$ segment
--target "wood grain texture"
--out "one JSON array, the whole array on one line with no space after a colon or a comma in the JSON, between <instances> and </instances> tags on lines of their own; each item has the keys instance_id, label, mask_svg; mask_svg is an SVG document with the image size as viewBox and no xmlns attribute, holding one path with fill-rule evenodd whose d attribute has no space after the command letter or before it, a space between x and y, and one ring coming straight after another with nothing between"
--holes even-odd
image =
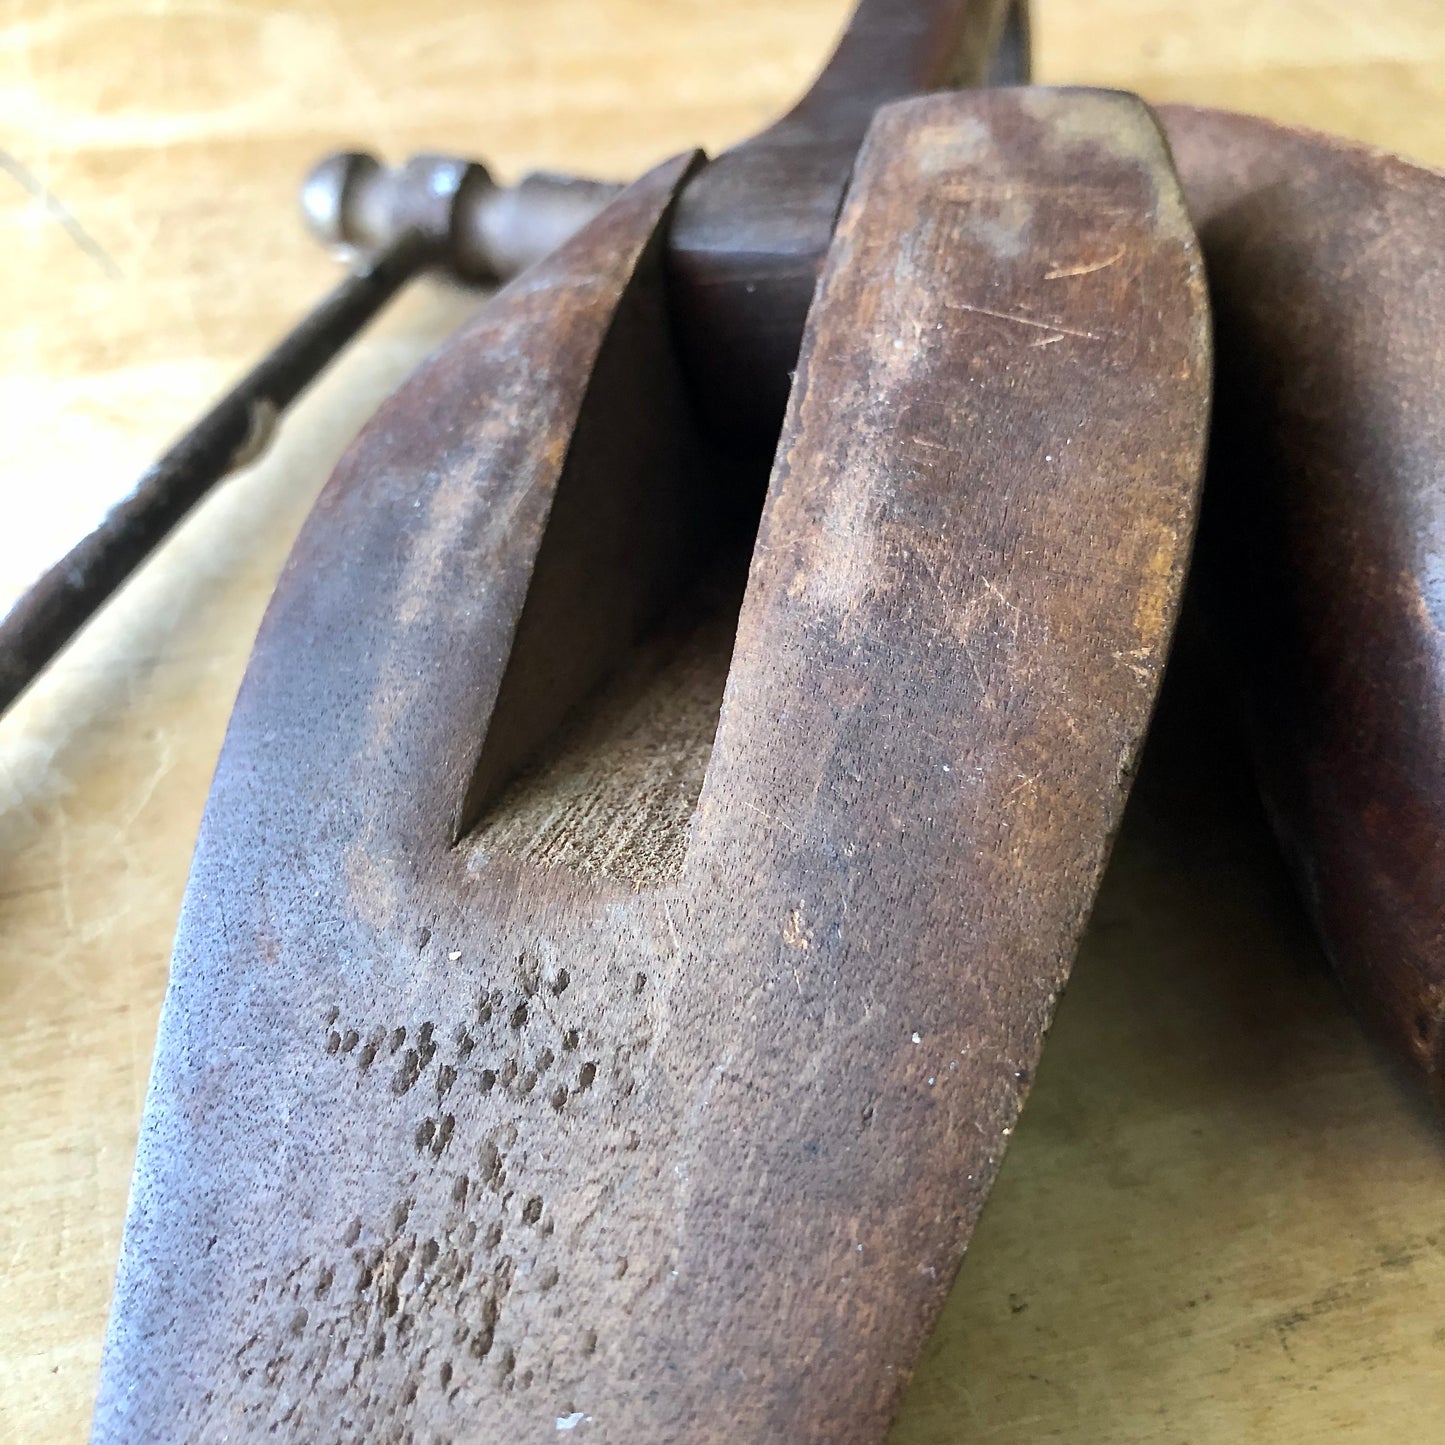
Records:
<instances>
[{"instance_id":1,"label":"wood grain texture","mask_svg":"<svg viewBox=\"0 0 1445 1445\"><path fill-rule=\"evenodd\" d=\"M1027 1112L895 1435L908 1445L1061 1440L1089 1445L1431 1439L1441 1412L1440 1135L1357 1036L1300 923L1232 751L1198 726L1208 696L1192 696L1149 758ZM538 164L616 177L696 142L717 150L757 130L805 87L844 17L845 0L698 6L687 0L482 0L462 13L436 2L148 9L62 0L5 10L0 97L6 151L48 185L114 263L100 266L19 183L3 182L7 263L0 275L0 472L35 501L0 536L0 586L15 592L53 540L72 534L327 285L335 272L290 218L296 180L320 151L359 141L398 157L427 147L486 154L510 177ZM75 1441L87 1427L161 988L201 807L256 623L300 520L348 435L467 308L450 294L425 289L403 302L303 407L273 456L212 499L2 728L0 1132L0 1439ZM1035 37L1041 78L1122 86L1152 97L1250 110L1445 163L1445 41L1435 0L1183 4L1180 0L1040 0Z\"/></svg>"},{"instance_id":2,"label":"wood grain texture","mask_svg":"<svg viewBox=\"0 0 1445 1445\"><path fill-rule=\"evenodd\" d=\"M517 739L547 736L648 627L658 589L689 560L679 541L710 517L664 314L658 220L682 165L641 181L558 253L513 283L376 415L323 493L269 609L220 760L183 913L141 1143L97 1419L98 1440L553 1438L561 1420L597 1441L879 1441L944 1296L1018 1116L1122 807L1172 632L1202 473L1209 367L1202 266L1161 136L1142 102L1104 93L1032 90L938 97L888 106L871 127L811 316L744 599L720 719L679 876L640 892L457 838L456 810L482 768L501 783L518 771Z\"/></svg>"},{"instance_id":3,"label":"wood grain texture","mask_svg":"<svg viewBox=\"0 0 1445 1445\"><path fill-rule=\"evenodd\" d=\"M549 1315L587 1266L609 1280L617 1258L571 1259L553 1225L578 1226L557 1193L566 1140L547 1146L525 1127L536 1120L610 1153L621 1147L615 1121L587 1100L603 1063L585 1009L565 1028L556 1019L582 995L599 1005L609 970L590 978L574 938L558 949L546 932L518 951L504 903L489 939L466 904L477 882L496 904L515 895L515 878L479 880L454 842L489 720L504 719L496 751L515 763L518 708L544 729L558 720L560 685L588 688L617 637L639 624L657 572L684 562L666 505L681 481L666 397L681 398L681 379L666 344L660 230L689 164L676 161L648 175L556 254L511 284L394 396L347 453L301 536L265 621L223 749L188 890L141 1145L95 1430L97 1440L217 1439L287 1430L293 1438L400 1438L429 1424L455 1435L478 1406L528 1384L537 1365L518 1306ZM520 1194L506 1185L519 1128L541 1154ZM537 669L535 627L560 630L563 656ZM567 1356L586 1358L584 1317L566 1317ZM573 1177L579 1197L619 1182L584 1170ZM594 628L578 624L577 585L590 586ZM570 555L549 565L547 544L560 540Z\"/></svg>"}]
</instances>

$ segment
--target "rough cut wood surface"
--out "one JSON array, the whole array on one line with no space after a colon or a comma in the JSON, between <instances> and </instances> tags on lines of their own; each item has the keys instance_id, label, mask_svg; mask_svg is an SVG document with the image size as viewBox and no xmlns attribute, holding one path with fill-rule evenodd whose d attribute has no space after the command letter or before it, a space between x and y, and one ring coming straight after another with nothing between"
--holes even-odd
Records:
<instances>
[{"instance_id":1,"label":"rough cut wood surface","mask_svg":"<svg viewBox=\"0 0 1445 1445\"><path fill-rule=\"evenodd\" d=\"M1150 758L1025 1118L897 1430L897 1442L1383 1442L1435 1436L1445 1404L1440 1134L1357 1035L1321 969L1225 742L1197 725L1206 696L1181 699ZM325 283L331 271L290 218L295 179L320 149L359 139L397 156L426 145L487 154L508 176L537 161L620 176L697 141L716 149L765 123L815 71L846 5L552 0L550 4L237 6L204 10L17 0L2 17L0 144L64 203L94 242L88 249L16 180L0 202L8 243L0 287L4 492L35 497L26 532L7 514L0 586L19 588L48 528L61 538L139 467ZM370 407L466 307L428 292L411 298L313 399L272 458L214 499L0 731L0 967L5 1037L0 1054L0 1439L71 1442L86 1430L164 972L201 806L261 607L317 486ZM1445 47L1436 0L1184 4L1177 0L1042 0L1036 26L1040 76L1138 88L1153 98L1245 107L1444 162Z\"/></svg>"}]
</instances>

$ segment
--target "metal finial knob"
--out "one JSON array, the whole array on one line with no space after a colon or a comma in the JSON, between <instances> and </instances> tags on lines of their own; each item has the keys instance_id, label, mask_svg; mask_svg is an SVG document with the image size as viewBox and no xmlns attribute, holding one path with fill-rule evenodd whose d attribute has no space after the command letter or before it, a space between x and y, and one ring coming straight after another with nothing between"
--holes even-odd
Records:
<instances>
[{"instance_id":1,"label":"metal finial knob","mask_svg":"<svg viewBox=\"0 0 1445 1445\"><path fill-rule=\"evenodd\" d=\"M328 247L339 248L357 246L361 239L352 233L350 218L355 208L357 191L368 183L382 168L373 155L357 152L337 152L324 157L309 173L303 183L300 200L306 225L314 237Z\"/></svg>"}]
</instances>

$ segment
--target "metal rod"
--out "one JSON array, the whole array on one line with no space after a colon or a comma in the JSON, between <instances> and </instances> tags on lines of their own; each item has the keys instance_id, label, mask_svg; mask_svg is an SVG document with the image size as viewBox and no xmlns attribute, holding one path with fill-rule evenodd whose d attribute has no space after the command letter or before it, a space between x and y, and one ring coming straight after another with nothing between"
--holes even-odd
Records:
<instances>
[{"instance_id":1,"label":"metal rod","mask_svg":"<svg viewBox=\"0 0 1445 1445\"><path fill-rule=\"evenodd\" d=\"M44 574L0 621L0 715L184 516L220 480L262 453L279 416L402 286L437 257L437 243L416 230L398 238L342 282L142 476L130 494L109 510L102 522Z\"/></svg>"}]
</instances>

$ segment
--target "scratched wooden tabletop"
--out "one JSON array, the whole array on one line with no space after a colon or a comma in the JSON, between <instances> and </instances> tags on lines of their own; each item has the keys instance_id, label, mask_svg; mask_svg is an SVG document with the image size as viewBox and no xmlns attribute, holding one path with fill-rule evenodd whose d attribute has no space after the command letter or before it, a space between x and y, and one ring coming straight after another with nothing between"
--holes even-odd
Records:
<instances>
[{"instance_id":1,"label":"scratched wooden tabletop","mask_svg":"<svg viewBox=\"0 0 1445 1445\"><path fill-rule=\"evenodd\" d=\"M1445 1134L1352 1026L1303 927L1206 682L1181 664L1024 1123L893 1437L898 1445L962 1442L1389 1442L1445 1438ZM622 177L697 141L714 149L758 127L823 59L846 0L472 0L129 3L125 0L9 0L0 10L0 501L0 602L8 601L334 274L294 220L294 182L319 151L357 141L395 158L423 147L485 155L505 177L537 164ZM170 939L208 779L257 620L294 532L334 457L374 404L475 300L424 287L407 296L304 404L269 458L218 493L0 727L0 1439L72 1442L86 1430ZM1445 164L1445 30L1438 0L1038 0L1038 77L1103 84L1302 121Z\"/></svg>"}]
</instances>

